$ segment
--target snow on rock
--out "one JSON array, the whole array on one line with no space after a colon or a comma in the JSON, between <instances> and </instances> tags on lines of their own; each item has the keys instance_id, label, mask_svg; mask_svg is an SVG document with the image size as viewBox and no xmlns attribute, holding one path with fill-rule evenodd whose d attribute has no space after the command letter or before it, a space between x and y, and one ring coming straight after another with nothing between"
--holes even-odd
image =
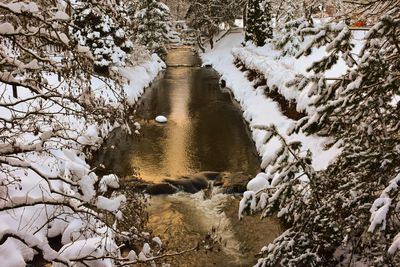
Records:
<instances>
[{"instance_id":1,"label":"snow on rock","mask_svg":"<svg viewBox=\"0 0 400 267\"><path fill-rule=\"evenodd\" d=\"M165 123L169 120L164 116L160 115L156 117L155 120L157 122L161 123Z\"/></svg>"}]
</instances>

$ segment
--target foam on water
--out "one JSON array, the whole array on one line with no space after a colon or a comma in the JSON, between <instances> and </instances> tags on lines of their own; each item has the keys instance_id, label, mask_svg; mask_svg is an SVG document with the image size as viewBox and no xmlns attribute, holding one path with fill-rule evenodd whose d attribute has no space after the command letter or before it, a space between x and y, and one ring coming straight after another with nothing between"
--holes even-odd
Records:
<instances>
[{"instance_id":1,"label":"foam on water","mask_svg":"<svg viewBox=\"0 0 400 267\"><path fill-rule=\"evenodd\" d=\"M191 208L198 218L197 224L199 229L210 232L213 228L215 230L214 234L219 238L224 245L221 250L226 254L234 258L238 262L241 255L240 250L240 242L235 238L235 234L232 230L230 219L225 214L223 210L224 205L229 204L230 196L226 194L223 194L221 188L213 188L209 198L205 198L204 190L194 194L190 194L181 192L167 197L174 201L183 203L181 205L191 206Z\"/></svg>"}]
</instances>

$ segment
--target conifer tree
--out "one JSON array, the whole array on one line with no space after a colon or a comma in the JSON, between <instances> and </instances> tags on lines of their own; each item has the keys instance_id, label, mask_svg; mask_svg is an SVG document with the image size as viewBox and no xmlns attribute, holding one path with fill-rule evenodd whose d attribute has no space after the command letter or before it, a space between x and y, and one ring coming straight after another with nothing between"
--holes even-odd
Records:
<instances>
[{"instance_id":1,"label":"conifer tree","mask_svg":"<svg viewBox=\"0 0 400 267\"><path fill-rule=\"evenodd\" d=\"M162 57L165 57L167 53L166 45L174 39L172 35L172 22L169 7L157 0L145 0L142 4L142 8L136 15L139 21L138 33L140 42L148 48L150 52L155 53Z\"/></svg>"},{"instance_id":2,"label":"conifer tree","mask_svg":"<svg viewBox=\"0 0 400 267\"><path fill-rule=\"evenodd\" d=\"M313 21L309 14L303 10L304 8L300 2L296 1L287 1L280 3L278 11L276 10L277 14L275 15L276 19L276 24L275 29L276 35L273 41L275 47L281 51L281 56L292 55L292 56L296 54L304 40L301 33L303 29L313 27Z\"/></svg>"},{"instance_id":3,"label":"conifer tree","mask_svg":"<svg viewBox=\"0 0 400 267\"><path fill-rule=\"evenodd\" d=\"M271 3L267 0L249 0L247 4L246 24L245 35L245 41L251 41L258 46L263 46L266 42L267 39L272 39L273 33L271 22Z\"/></svg>"},{"instance_id":4,"label":"conifer tree","mask_svg":"<svg viewBox=\"0 0 400 267\"><path fill-rule=\"evenodd\" d=\"M298 54L309 53L312 46L327 45L328 55L310 66L309 70L316 73L307 78L301 76L295 83L301 88L301 84L310 83L313 89L310 93L315 95L316 114L301 121L298 127L307 132L332 136L335 141L342 143L342 153L340 158L326 171L326 175L342 183L341 194L346 207L340 214L344 222L342 227L348 230L346 237L349 241L347 245L360 258L369 259L379 265L399 265L399 257L392 258L391 255L399 249L397 222L399 199L398 185L400 169L400 135L400 117L398 96L400 92L400 35L398 30L400 26L400 13L399 2L385 6L379 1L369 3L370 10L380 11L381 18L366 34L364 44L358 56L352 53L351 31L347 25L330 25L317 30L309 30L315 36L309 46ZM340 79L332 82L324 75L341 56L350 68ZM361 240L357 246L352 245L353 240Z\"/></svg>"},{"instance_id":5,"label":"conifer tree","mask_svg":"<svg viewBox=\"0 0 400 267\"><path fill-rule=\"evenodd\" d=\"M74 24L71 28L73 37L79 45L89 47L94 57L95 70L99 72L107 72L109 66L115 65L118 66L124 65L128 54L133 49L133 42L129 39L128 28L122 22L127 14L121 13L122 5L112 6L105 3L101 4L90 1L77 1L73 7L73 20ZM115 13L118 9L118 15ZM121 18L120 22L117 18Z\"/></svg>"},{"instance_id":6,"label":"conifer tree","mask_svg":"<svg viewBox=\"0 0 400 267\"><path fill-rule=\"evenodd\" d=\"M256 266L398 266L400 262L400 235L398 229L399 222L398 218L400 202L400 114L399 110L400 80L400 16L399 1L388 3L381 1L366 1L361 5L364 16L369 17L368 10L373 11L373 17L379 14L379 18L364 37L362 50L358 53L354 50L352 29L343 20L305 28L301 32L311 37L295 57L308 56L314 47L325 47L326 55L308 67L309 75L300 75L288 84L299 90L307 89L314 102L315 112L298 121L293 133L300 131L305 133L331 137L331 143L327 146L338 145L342 153L326 170L314 172L305 158L281 138L282 147L271 161L272 187L257 193L255 197L259 204L252 206L264 210L265 215L275 212L289 224L288 229L263 251L263 256ZM325 74L340 60L344 61L348 66L346 73L332 79ZM265 129L273 133L273 129ZM296 179L302 177L307 179Z\"/></svg>"}]
</instances>

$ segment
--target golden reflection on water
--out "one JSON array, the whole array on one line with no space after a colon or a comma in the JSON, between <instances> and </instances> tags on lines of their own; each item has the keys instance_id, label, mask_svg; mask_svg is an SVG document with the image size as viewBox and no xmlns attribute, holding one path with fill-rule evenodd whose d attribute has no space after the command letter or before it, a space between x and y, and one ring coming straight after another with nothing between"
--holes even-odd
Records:
<instances>
[{"instance_id":1,"label":"golden reflection on water","mask_svg":"<svg viewBox=\"0 0 400 267\"><path fill-rule=\"evenodd\" d=\"M188 109L188 102L190 97L189 92L191 69L189 68L173 68L170 70L171 76L179 78L173 82L173 89L170 93L171 103L171 112L169 115L170 124L167 128L167 139L164 146L165 154L163 165L164 165L164 170L168 173L170 177L176 177L187 174L191 172L190 167L189 156L186 152L191 150L188 146L188 141L191 129L191 124L189 120Z\"/></svg>"},{"instance_id":2,"label":"golden reflection on water","mask_svg":"<svg viewBox=\"0 0 400 267\"><path fill-rule=\"evenodd\" d=\"M159 154L162 156L159 162L154 162L154 160L141 155L140 157L136 156L132 158L132 165L138 168L142 179L154 182L160 182L167 177L177 177L191 173L193 170L190 165L190 155L187 154L190 150L188 141L191 133L191 123L188 112L188 106L190 98L190 92L192 69L185 67L176 67L168 69L169 84L165 96L169 98L170 108L169 114L162 114L167 116L168 120L167 124L158 124L154 122L149 122L147 126L155 129L162 127L164 140L159 140L161 145ZM149 154L154 156L154 153Z\"/></svg>"},{"instance_id":3,"label":"golden reflection on water","mask_svg":"<svg viewBox=\"0 0 400 267\"><path fill-rule=\"evenodd\" d=\"M158 124L153 122L145 126L154 128L163 127L163 136L164 140L159 140L158 144L161 144L159 155L161 155L159 163L152 159L141 156L132 158L132 165L139 169L140 177L145 180L155 182L159 182L168 177L174 178L196 172L192 167L190 161L190 148L189 140L192 130L192 126L189 114L190 88L192 84L193 68L189 67L169 67L164 78L167 82L163 91L159 97L164 102L168 102L169 106L167 114L162 114L168 118L167 124ZM193 53L190 49L178 49L170 51L166 59L167 65L177 65L182 64L186 66L195 64Z\"/></svg>"}]
</instances>

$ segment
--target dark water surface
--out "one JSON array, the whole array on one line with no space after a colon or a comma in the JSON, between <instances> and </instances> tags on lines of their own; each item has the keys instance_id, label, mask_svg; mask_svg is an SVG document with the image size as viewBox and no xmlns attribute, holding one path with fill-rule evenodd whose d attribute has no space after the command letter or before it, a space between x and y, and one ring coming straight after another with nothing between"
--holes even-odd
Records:
<instances>
[{"instance_id":1,"label":"dark water surface","mask_svg":"<svg viewBox=\"0 0 400 267\"><path fill-rule=\"evenodd\" d=\"M232 173L242 172L252 175L258 174L260 162L238 105L233 101L229 91L219 88L219 76L212 69L199 67L199 60L190 49L181 48L171 50L166 61L169 66L162 77L157 80L145 93L138 104L135 117L141 125L140 135L129 135L115 130L97 159L105 165L107 170L127 179L137 176L149 182L159 182L166 178L174 179L184 175L188 175L202 171L218 171ZM240 196L228 195L215 188L207 200L201 191L195 194L180 193L168 196L153 196L150 202L148 227L164 241L168 251L181 251L194 246L214 228L214 235L221 239L223 246L207 252L200 251L173 258L165 258L164 261L172 266L250 266L256 263L256 255L261 248L276 237L280 230L277 221L271 218L260 222L259 216L247 217L239 222L237 213ZM164 124L155 123L154 118L159 115L168 117L168 122Z\"/></svg>"},{"instance_id":2,"label":"dark water surface","mask_svg":"<svg viewBox=\"0 0 400 267\"><path fill-rule=\"evenodd\" d=\"M168 67L163 77L157 80L145 93L138 104L136 117L141 125L140 136L131 136L119 133L107 144L109 148L100 155L100 161L121 176L125 177L133 175L136 167L140 178L147 181L158 182L165 178L176 178L182 175L192 174L201 171L214 171L243 172L254 175L258 172L260 163L253 143L248 133L246 124L243 120L240 110L232 101L229 91L219 89L219 78L217 73L210 68L199 68L199 60L190 49L172 49L166 60L168 65L182 65L194 67ZM167 124L159 124L153 120L157 115L165 115L168 119Z\"/></svg>"}]
</instances>

